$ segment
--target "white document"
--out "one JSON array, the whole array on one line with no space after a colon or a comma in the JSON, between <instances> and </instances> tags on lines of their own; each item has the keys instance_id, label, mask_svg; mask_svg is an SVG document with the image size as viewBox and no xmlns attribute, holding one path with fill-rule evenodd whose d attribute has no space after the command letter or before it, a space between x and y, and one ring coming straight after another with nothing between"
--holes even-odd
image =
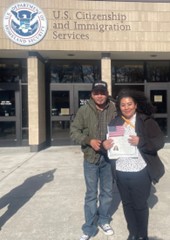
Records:
<instances>
[{"instance_id":1,"label":"white document","mask_svg":"<svg viewBox=\"0 0 170 240\"><path fill-rule=\"evenodd\" d=\"M108 150L108 155L109 159L116 159L120 157L137 157L138 155L137 147L136 146L132 146L128 141L129 135L117 136L112 137L108 135L107 134L107 138L112 139L114 143L112 148Z\"/></svg>"}]
</instances>

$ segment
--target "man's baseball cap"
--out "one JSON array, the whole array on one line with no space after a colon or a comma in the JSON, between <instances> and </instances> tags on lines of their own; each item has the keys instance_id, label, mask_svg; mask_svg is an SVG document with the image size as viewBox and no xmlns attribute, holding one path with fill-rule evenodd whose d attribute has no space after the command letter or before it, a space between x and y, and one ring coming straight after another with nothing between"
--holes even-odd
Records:
<instances>
[{"instance_id":1,"label":"man's baseball cap","mask_svg":"<svg viewBox=\"0 0 170 240\"><path fill-rule=\"evenodd\" d=\"M92 86L92 92L101 91L105 92L108 91L107 87L107 83L103 81L99 81L101 82L94 82Z\"/></svg>"}]
</instances>

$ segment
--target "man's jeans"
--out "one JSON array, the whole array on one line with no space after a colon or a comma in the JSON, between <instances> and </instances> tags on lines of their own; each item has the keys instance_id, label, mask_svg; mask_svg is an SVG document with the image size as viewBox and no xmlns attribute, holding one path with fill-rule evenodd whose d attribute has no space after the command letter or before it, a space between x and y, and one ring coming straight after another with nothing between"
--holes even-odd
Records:
<instances>
[{"instance_id":1,"label":"man's jeans","mask_svg":"<svg viewBox=\"0 0 170 240\"><path fill-rule=\"evenodd\" d=\"M83 232L88 235L90 236L94 236L97 232L97 225L105 224L110 222L111 218L109 211L110 209L113 197L113 175L111 167L111 162L107 159L106 159L102 156L99 163L97 164L92 164L85 160L84 163L84 174L86 186L86 191L84 208L85 216L85 223L82 227ZM98 191L99 189L99 193L98 195Z\"/></svg>"}]
</instances>

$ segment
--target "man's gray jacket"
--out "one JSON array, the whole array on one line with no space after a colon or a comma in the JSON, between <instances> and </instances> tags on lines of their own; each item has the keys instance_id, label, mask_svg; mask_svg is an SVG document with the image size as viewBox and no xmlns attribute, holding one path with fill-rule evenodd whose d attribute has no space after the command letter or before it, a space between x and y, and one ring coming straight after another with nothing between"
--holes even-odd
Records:
<instances>
[{"instance_id":1,"label":"man's gray jacket","mask_svg":"<svg viewBox=\"0 0 170 240\"><path fill-rule=\"evenodd\" d=\"M82 150L84 154L84 159L91 163L97 163L99 158L101 154L101 152L96 152L90 145L90 140L94 139L98 139L98 130L99 132L98 125L99 118L98 115L98 111L94 102L93 99L90 99L87 104L79 108L73 122L72 123L70 129L70 135L72 140L79 144L81 144ZM106 109L105 108L106 114L106 122L107 120L106 127L106 134L107 132L107 126L110 122L116 115L116 111L115 104L111 101L109 99Z\"/></svg>"}]
</instances>

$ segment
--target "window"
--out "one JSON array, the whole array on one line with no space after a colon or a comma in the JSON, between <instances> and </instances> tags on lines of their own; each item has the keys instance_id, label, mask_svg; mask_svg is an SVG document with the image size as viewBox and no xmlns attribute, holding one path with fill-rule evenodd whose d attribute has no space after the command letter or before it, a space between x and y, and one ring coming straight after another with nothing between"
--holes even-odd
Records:
<instances>
[{"instance_id":1,"label":"window","mask_svg":"<svg viewBox=\"0 0 170 240\"><path fill-rule=\"evenodd\" d=\"M0 116L15 116L15 107L16 109L15 102L15 91L7 90L2 90L4 91L0 91Z\"/></svg>"},{"instance_id":2,"label":"window","mask_svg":"<svg viewBox=\"0 0 170 240\"><path fill-rule=\"evenodd\" d=\"M168 61L151 61L147 62L147 81L150 82L169 82L170 80L170 62Z\"/></svg>"},{"instance_id":3,"label":"window","mask_svg":"<svg viewBox=\"0 0 170 240\"><path fill-rule=\"evenodd\" d=\"M19 82L19 81L21 78L21 67L18 60L0 60L0 83L15 83Z\"/></svg>"},{"instance_id":4,"label":"window","mask_svg":"<svg viewBox=\"0 0 170 240\"><path fill-rule=\"evenodd\" d=\"M122 61L117 61L119 62L112 62L112 81L116 83L143 83L144 81L144 64L141 62L135 61L137 62L130 61L126 62Z\"/></svg>"},{"instance_id":5,"label":"window","mask_svg":"<svg viewBox=\"0 0 170 240\"><path fill-rule=\"evenodd\" d=\"M50 79L51 83L92 83L97 80L100 79L100 62L98 61L87 61L89 62L83 61L70 61L64 60L66 61L52 61L50 65Z\"/></svg>"}]
</instances>

